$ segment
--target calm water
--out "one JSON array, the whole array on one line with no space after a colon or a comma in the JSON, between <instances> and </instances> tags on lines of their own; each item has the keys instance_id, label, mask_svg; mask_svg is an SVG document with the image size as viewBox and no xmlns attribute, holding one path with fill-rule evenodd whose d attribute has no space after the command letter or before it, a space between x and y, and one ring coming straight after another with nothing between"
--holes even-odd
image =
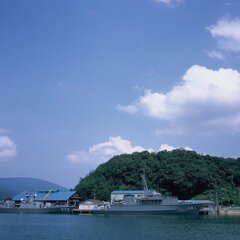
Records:
<instances>
[{"instance_id":1,"label":"calm water","mask_svg":"<svg viewBox=\"0 0 240 240\"><path fill-rule=\"evenodd\" d=\"M240 217L221 217L199 216L194 217L180 216L88 216L84 215L80 216L74 215L44 215L4 214L0 214L0 240L34 240L38 239L45 240L75 240L79 239L84 240L103 240L107 239L112 240L132 240L161 239L168 240L172 239L177 240L191 239L198 240L240 240Z\"/></svg>"}]
</instances>

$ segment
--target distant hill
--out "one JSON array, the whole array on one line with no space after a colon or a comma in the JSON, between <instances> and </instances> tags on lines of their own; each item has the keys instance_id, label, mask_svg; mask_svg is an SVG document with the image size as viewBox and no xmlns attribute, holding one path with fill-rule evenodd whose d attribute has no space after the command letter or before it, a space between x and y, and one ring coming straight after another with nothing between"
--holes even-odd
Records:
<instances>
[{"instance_id":1,"label":"distant hill","mask_svg":"<svg viewBox=\"0 0 240 240\"><path fill-rule=\"evenodd\" d=\"M29 178L17 177L15 178L0 178L0 200L1 200L7 197L12 197L21 192L25 191L44 190L50 190L48 189L57 190L67 190L67 189L63 187L58 185L44 180L32 178Z\"/></svg>"}]
</instances>

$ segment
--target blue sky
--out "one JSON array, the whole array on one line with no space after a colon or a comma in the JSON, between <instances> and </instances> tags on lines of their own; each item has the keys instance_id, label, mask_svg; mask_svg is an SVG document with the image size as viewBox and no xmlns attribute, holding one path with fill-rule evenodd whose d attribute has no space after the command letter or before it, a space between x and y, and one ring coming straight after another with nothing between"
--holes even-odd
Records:
<instances>
[{"instance_id":1,"label":"blue sky","mask_svg":"<svg viewBox=\"0 0 240 240\"><path fill-rule=\"evenodd\" d=\"M116 154L127 153L146 150L150 151L169 150L180 148L192 149L200 153L228 157L239 157L240 123L240 2L236 0L197 1L193 0L123 0L119 1L105 0L88 0L74 1L52 0L48 1L16 0L9 0L0 2L0 132L0 177L24 176L45 179L69 187L74 187L80 178Z\"/></svg>"}]
</instances>

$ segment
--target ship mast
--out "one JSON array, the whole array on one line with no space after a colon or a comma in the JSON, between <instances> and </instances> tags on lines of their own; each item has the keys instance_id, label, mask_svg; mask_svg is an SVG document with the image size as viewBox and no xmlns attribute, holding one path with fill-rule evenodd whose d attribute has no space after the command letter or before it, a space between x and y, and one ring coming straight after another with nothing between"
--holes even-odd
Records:
<instances>
[{"instance_id":1,"label":"ship mast","mask_svg":"<svg viewBox=\"0 0 240 240\"><path fill-rule=\"evenodd\" d=\"M143 184L144 194L145 196L148 191L148 188L145 174L145 170L143 170L143 174L141 174L142 182Z\"/></svg>"}]
</instances>

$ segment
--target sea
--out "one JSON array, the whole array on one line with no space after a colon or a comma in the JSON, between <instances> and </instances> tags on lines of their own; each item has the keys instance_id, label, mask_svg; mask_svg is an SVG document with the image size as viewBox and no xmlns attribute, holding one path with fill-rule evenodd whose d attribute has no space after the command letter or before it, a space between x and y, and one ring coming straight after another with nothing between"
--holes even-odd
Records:
<instances>
[{"instance_id":1,"label":"sea","mask_svg":"<svg viewBox=\"0 0 240 240\"><path fill-rule=\"evenodd\" d=\"M88 215L75 215L35 214L0 214L0 240L62 240L138 240L208 240L240 240L240 217L195 216L116 216Z\"/></svg>"}]
</instances>

